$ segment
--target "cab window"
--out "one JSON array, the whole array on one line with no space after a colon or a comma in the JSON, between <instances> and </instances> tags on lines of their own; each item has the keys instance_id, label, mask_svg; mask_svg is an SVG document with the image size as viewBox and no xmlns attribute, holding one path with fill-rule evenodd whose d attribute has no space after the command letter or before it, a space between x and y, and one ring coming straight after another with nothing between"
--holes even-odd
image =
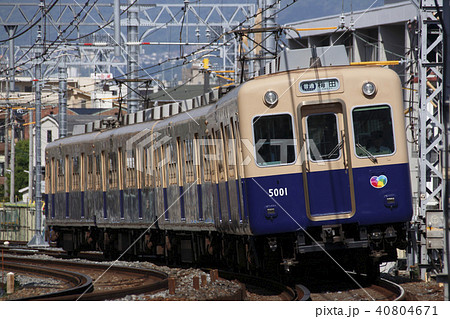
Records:
<instances>
[{"instance_id":1,"label":"cab window","mask_svg":"<svg viewBox=\"0 0 450 319\"><path fill-rule=\"evenodd\" d=\"M319 114L309 115L306 120L307 124L307 135L310 160L317 161L335 160L340 158L340 141L339 143L337 115L333 113L325 113L323 114Z\"/></svg>"},{"instance_id":2,"label":"cab window","mask_svg":"<svg viewBox=\"0 0 450 319\"><path fill-rule=\"evenodd\" d=\"M386 105L377 105L379 106L360 107L354 108L352 112L354 135L356 151L356 155L361 157L387 155L393 154L395 150L394 137L391 112L390 106Z\"/></svg>"},{"instance_id":3,"label":"cab window","mask_svg":"<svg viewBox=\"0 0 450 319\"><path fill-rule=\"evenodd\" d=\"M259 166L269 166L295 163L295 145L292 122L292 116L288 114L275 114L277 115L258 116L253 119L254 143L255 146L256 162Z\"/></svg>"}]
</instances>

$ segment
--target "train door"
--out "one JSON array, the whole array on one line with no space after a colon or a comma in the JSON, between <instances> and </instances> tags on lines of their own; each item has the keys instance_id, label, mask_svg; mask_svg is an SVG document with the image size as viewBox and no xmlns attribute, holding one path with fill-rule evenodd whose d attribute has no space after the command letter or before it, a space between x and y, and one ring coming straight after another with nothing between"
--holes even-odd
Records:
<instances>
[{"instance_id":1,"label":"train door","mask_svg":"<svg viewBox=\"0 0 450 319\"><path fill-rule=\"evenodd\" d=\"M339 103L327 103L329 104L300 105L298 110L302 137L302 175L305 194L306 211L309 219L316 221L349 218L355 213L355 200L348 134L348 124L343 112L344 106Z\"/></svg>"}]
</instances>

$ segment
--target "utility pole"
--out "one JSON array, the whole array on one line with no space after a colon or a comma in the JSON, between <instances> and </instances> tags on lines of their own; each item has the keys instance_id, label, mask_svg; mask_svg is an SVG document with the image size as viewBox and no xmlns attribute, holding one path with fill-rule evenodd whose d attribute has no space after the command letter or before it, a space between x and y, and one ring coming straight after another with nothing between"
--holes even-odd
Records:
<instances>
[{"instance_id":1,"label":"utility pole","mask_svg":"<svg viewBox=\"0 0 450 319\"><path fill-rule=\"evenodd\" d=\"M33 125L31 124L33 121L33 111L31 108L29 111L29 123L30 121L29 128L29 153L28 184L29 202L31 205L32 201L34 192L33 191L33 175L34 177L33 168L33 159L34 159L33 155L34 151L33 134Z\"/></svg>"},{"instance_id":2,"label":"utility pole","mask_svg":"<svg viewBox=\"0 0 450 319\"><path fill-rule=\"evenodd\" d=\"M129 44L127 48L128 52L127 57L128 76L128 80L130 80L128 88L128 94L127 113L136 113L139 109L137 89L138 91L138 83L134 81L138 78L139 55L138 53L139 47L138 43L139 39L139 34L138 30L139 22L138 18L139 14L139 8L138 1L132 0L128 0L128 4L130 7L127 13L128 22L127 31L127 40Z\"/></svg>"},{"instance_id":3,"label":"utility pole","mask_svg":"<svg viewBox=\"0 0 450 319\"><path fill-rule=\"evenodd\" d=\"M443 159L443 173L444 177L443 202L444 228L444 268L442 278L445 286L444 295L444 300L449 301L450 299L450 294L449 285L450 281L449 264L450 260L449 227L449 148L449 136L450 90L450 58L448 57L450 44L450 0L443 0L443 19L441 20L441 24L443 31L443 65L444 63L443 88L442 119L443 124L444 144L443 151L441 152Z\"/></svg>"},{"instance_id":4,"label":"utility pole","mask_svg":"<svg viewBox=\"0 0 450 319\"><path fill-rule=\"evenodd\" d=\"M15 202L15 127L14 112L9 102L10 94L15 91L15 73L14 40L14 36L17 29L17 25L6 25L5 28L8 34L9 38L9 58L8 73L7 96L7 104L9 108L9 113L11 124L11 157L10 168L11 172L10 179L10 202L13 203ZM8 144L6 140L6 145Z\"/></svg>"},{"instance_id":5,"label":"utility pole","mask_svg":"<svg viewBox=\"0 0 450 319\"><path fill-rule=\"evenodd\" d=\"M67 74L66 57L65 53L60 59L58 69L59 91L59 138L63 138L67 136Z\"/></svg>"},{"instance_id":6,"label":"utility pole","mask_svg":"<svg viewBox=\"0 0 450 319\"><path fill-rule=\"evenodd\" d=\"M114 49L114 55L118 57L122 56L121 55L121 47L120 22L120 0L114 0L114 42L115 40Z\"/></svg>"},{"instance_id":7,"label":"utility pole","mask_svg":"<svg viewBox=\"0 0 450 319\"><path fill-rule=\"evenodd\" d=\"M265 0L265 7L266 9L264 13L264 28L271 29L277 27L276 18L276 13L275 15L276 10L275 5L277 2L277 0ZM270 31L264 34L265 38L265 45L266 51L265 55L267 58L265 63L269 62L276 57L277 52L276 51L276 46L275 31Z\"/></svg>"},{"instance_id":8,"label":"utility pole","mask_svg":"<svg viewBox=\"0 0 450 319\"><path fill-rule=\"evenodd\" d=\"M44 246L46 245L41 234L42 199L41 190L41 176L42 172L41 165L41 93L43 80L42 77L42 63L43 59L42 55L44 51L44 43L41 32L44 30L44 15L45 5L44 0L40 0L40 4L42 15L41 24L38 33L37 41L38 43L38 49L36 54L35 77L35 100L36 116L35 125L36 135L35 133L36 140L35 144L36 166L36 179L35 202L35 215L36 219L35 226L35 235L27 245L30 246Z\"/></svg>"}]
</instances>

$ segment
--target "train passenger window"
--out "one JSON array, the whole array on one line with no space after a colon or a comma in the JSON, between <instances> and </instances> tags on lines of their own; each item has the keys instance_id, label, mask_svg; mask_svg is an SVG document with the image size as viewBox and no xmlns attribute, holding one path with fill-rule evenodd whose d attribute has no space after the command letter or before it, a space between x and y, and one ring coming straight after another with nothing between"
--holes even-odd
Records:
<instances>
[{"instance_id":1,"label":"train passenger window","mask_svg":"<svg viewBox=\"0 0 450 319\"><path fill-rule=\"evenodd\" d=\"M307 128L308 152L312 161L320 161L335 160L339 158L341 153L339 139L339 132L336 113L324 113L322 114L316 114L310 115L306 118Z\"/></svg>"},{"instance_id":2,"label":"train passenger window","mask_svg":"<svg viewBox=\"0 0 450 319\"><path fill-rule=\"evenodd\" d=\"M117 181L119 189L119 190L123 190L124 186L124 172L123 174L124 168L124 153L122 150L122 148L118 148L118 153L117 174Z\"/></svg>"},{"instance_id":3,"label":"train passenger window","mask_svg":"<svg viewBox=\"0 0 450 319\"><path fill-rule=\"evenodd\" d=\"M177 164L178 172L177 170L178 176L178 180L179 186L183 186L183 174L182 155L182 148L181 141L180 137L177 137L176 152L177 152L176 156Z\"/></svg>"},{"instance_id":4,"label":"train passenger window","mask_svg":"<svg viewBox=\"0 0 450 319\"><path fill-rule=\"evenodd\" d=\"M142 152L143 152L143 149L138 148L137 150L136 148L136 166L135 170L136 174L136 186L138 189L142 189L144 180L143 179L144 170L143 163L143 158L144 156Z\"/></svg>"},{"instance_id":5,"label":"train passenger window","mask_svg":"<svg viewBox=\"0 0 450 319\"><path fill-rule=\"evenodd\" d=\"M178 184L177 175L177 155L174 149L174 145L173 144L169 144L166 150L167 154L167 158L169 159L168 168L168 172L169 176L168 177L169 185L171 185Z\"/></svg>"},{"instance_id":6,"label":"train passenger window","mask_svg":"<svg viewBox=\"0 0 450 319\"><path fill-rule=\"evenodd\" d=\"M47 159L45 163L45 191L47 194L51 193L52 184L51 183L51 178L52 172L51 167L51 163L49 159Z\"/></svg>"},{"instance_id":7,"label":"train passenger window","mask_svg":"<svg viewBox=\"0 0 450 319\"><path fill-rule=\"evenodd\" d=\"M220 129L215 132L216 141L216 150L217 158L216 156L217 162L216 160L217 166L217 171L218 181L223 181L227 180L225 165L224 141L223 134L223 125L221 122L221 126Z\"/></svg>"},{"instance_id":8,"label":"train passenger window","mask_svg":"<svg viewBox=\"0 0 450 319\"><path fill-rule=\"evenodd\" d=\"M101 186L101 188L105 193L107 189L107 175L106 177L107 169L107 160L105 151L102 151L101 154L101 159L100 163L101 171L101 182L102 180Z\"/></svg>"},{"instance_id":9,"label":"train passenger window","mask_svg":"<svg viewBox=\"0 0 450 319\"><path fill-rule=\"evenodd\" d=\"M102 164L100 155L95 155L95 172L94 181L95 189L97 190L101 190L102 188Z\"/></svg>"},{"instance_id":10,"label":"train passenger window","mask_svg":"<svg viewBox=\"0 0 450 319\"><path fill-rule=\"evenodd\" d=\"M267 166L285 164L290 164L295 162L295 143L292 122L292 116L288 114L278 114L274 115L256 116L253 120L254 141L256 157L256 163L260 166Z\"/></svg>"},{"instance_id":11,"label":"train passenger window","mask_svg":"<svg viewBox=\"0 0 450 319\"><path fill-rule=\"evenodd\" d=\"M147 187L151 187L152 185L152 174L151 155L151 148L148 148L144 150L144 175L145 173L144 185Z\"/></svg>"},{"instance_id":12,"label":"train passenger window","mask_svg":"<svg viewBox=\"0 0 450 319\"><path fill-rule=\"evenodd\" d=\"M80 162L80 185L81 191L85 191L86 189L86 174L85 169L86 171L85 162L85 154L83 153L81 153Z\"/></svg>"},{"instance_id":13,"label":"train passenger window","mask_svg":"<svg viewBox=\"0 0 450 319\"><path fill-rule=\"evenodd\" d=\"M162 146L158 148L155 148L154 151L154 158L153 162L155 175L155 187L161 187L162 185L162 179L161 175L162 169L161 154L162 150Z\"/></svg>"},{"instance_id":14,"label":"train passenger window","mask_svg":"<svg viewBox=\"0 0 450 319\"><path fill-rule=\"evenodd\" d=\"M207 181L211 181L212 170L211 165L210 145L208 144L211 139L210 137L206 138L203 138L203 143L202 141L203 147L203 163L202 161L203 169L203 177L205 182Z\"/></svg>"},{"instance_id":15,"label":"train passenger window","mask_svg":"<svg viewBox=\"0 0 450 319\"><path fill-rule=\"evenodd\" d=\"M191 139L189 139L184 141L184 148L185 166L184 164L185 170L185 177L186 183L192 183L195 181L194 168L194 141Z\"/></svg>"},{"instance_id":16,"label":"train passenger window","mask_svg":"<svg viewBox=\"0 0 450 319\"><path fill-rule=\"evenodd\" d=\"M56 162L54 157L52 157L51 162L51 192L52 194L56 193L56 182L57 178L56 173Z\"/></svg>"},{"instance_id":17,"label":"train passenger window","mask_svg":"<svg viewBox=\"0 0 450 319\"><path fill-rule=\"evenodd\" d=\"M198 133L195 133L194 138L194 162L193 164L195 168L196 172L197 184L200 184L201 182L201 175L200 156L200 151L199 142Z\"/></svg>"},{"instance_id":18,"label":"train passenger window","mask_svg":"<svg viewBox=\"0 0 450 319\"><path fill-rule=\"evenodd\" d=\"M356 155L360 157L387 155L394 153L395 147L392 118L390 106L386 105L376 105L378 106L358 107L353 109L352 113L354 134L354 138L356 149Z\"/></svg>"},{"instance_id":19,"label":"train passenger window","mask_svg":"<svg viewBox=\"0 0 450 319\"><path fill-rule=\"evenodd\" d=\"M116 188L118 187L117 168L117 154L115 153L109 153L108 168L109 188Z\"/></svg>"},{"instance_id":20,"label":"train passenger window","mask_svg":"<svg viewBox=\"0 0 450 319\"><path fill-rule=\"evenodd\" d=\"M57 163L57 191L64 191L65 189L65 171L64 160L62 159L58 159L56 165Z\"/></svg>"},{"instance_id":21,"label":"train passenger window","mask_svg":"<svg viewBox=\"0 0 450 319\"><path fill-rule=\"evenodd\" d=\"M94 168L93 155L88 155L87 158L87 189L89 190L93 190L94 188Z\"/></svg>"},{"instance_id":22,"label":"train passenger window","mask_svg":"<svg viewBox=\"0 0 450 319\"><path fill-rule=\"evenodd\" d=\"M76 157L72 157L72 190L79 190L80 186L80 167L79 158L77 155Z\"/></svg>"},{"instance_id":23,"label":"train passenger window","mask_svg":"<svg viewBox=\"0 0 450 319\"><path fill-rule=\"evenodd\" d=\"M127 160L126 164L127 166L126 181L127 187L136 187L136 175L135 171L136 163L136 153L135 149L131 149L133 150L127 150L126 152Z\"/></svg>"},{"instance_id":24,"label":"train passenger window","mask_svg":"<svg viewBox=\"0 0 450 319\"><path fill-rule=\"evenodd\" d=\"M65 158L64 167L65 165L65 171L67 174L66 173L64 177L65 181L64 184L65 184L64 188L66 192L69 192L70 190L70 168L69 159L69 155L66 155Z\"/></svg>"},{"instance_id":25,"label":"train passenger window","mask_svg":"<svg viewBox=\"0 0 450 319\"><path fill-rule=\"evenodd\" d=\"M226 125L224 128L224 133L225 135L224 142L226 154L226 158L228 169L228 177L230 178L234 178L235 176L235 143L233 133L230 125Z\"/></svg>"}]
</instances>

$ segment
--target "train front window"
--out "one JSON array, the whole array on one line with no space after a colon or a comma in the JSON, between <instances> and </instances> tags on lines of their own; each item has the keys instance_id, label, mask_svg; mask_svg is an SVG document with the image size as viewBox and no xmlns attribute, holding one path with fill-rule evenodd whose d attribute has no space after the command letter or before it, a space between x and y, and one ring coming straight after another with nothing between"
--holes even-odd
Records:
<instances>
[{"instance_id":1,"label":"train front window","mask_svg":"<svg viewBox=\"0 0 450 319\"><path fill-rule=\"evenodd\" d=\"M256 163L260 166L280 165L285 164L290 164L295 162L295 151L294 147L295 143L293 132L292 119L291 115L287 114L279 114L275 115L258 116L253 119L254 143L256 156Z\"/></svg>"},{"instance_id":2,"label":"train front window","mask_svg":"<svg viewBox=\"0 0 450 319\"><path fill-rule=\"evenodd\" d=\"M391 110L388 105L376 105L378 106L360 107L353 109L352 113L356 154L358 157L367 157L393 154L395 150L393 127L392 121Z\"/></svg>"},{"instance_id":3,"label":"train front window","mask_svg":"<svg viewBox=\"0 0 450 319\"><path fill-rule=\"evenodd\" d=\"M309 154L311 160L316 161L336 160L340 157L341 147L339 140L337 118L336 114L332 113L326 113L320 114L309 115L306 120L307 124L307 134Z\"/></svg>"}]
</instances>

